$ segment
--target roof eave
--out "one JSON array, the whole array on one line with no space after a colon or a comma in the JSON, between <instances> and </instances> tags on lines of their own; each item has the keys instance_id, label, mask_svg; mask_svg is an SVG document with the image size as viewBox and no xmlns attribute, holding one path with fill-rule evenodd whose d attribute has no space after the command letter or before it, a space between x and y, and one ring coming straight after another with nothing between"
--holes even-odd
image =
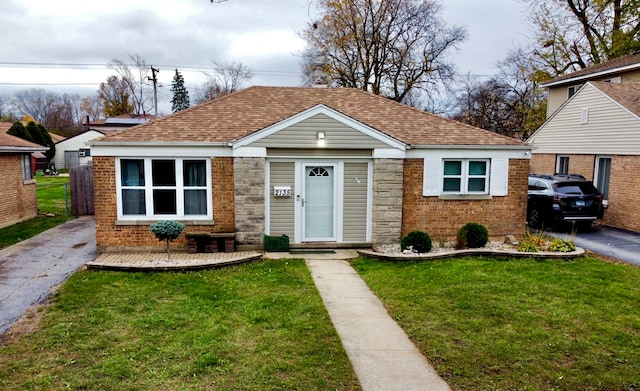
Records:
<instances>
[{"instance_id":1,"label":"roof eave","mask_svg":"<svg viewBox=\"0 0 640 391\"><path fill-rule=\"evenodd\" d=\"M18 147L4 146L0 146L0 153L22 153L41 152L45 152L50 148L42 147Z\"/></svg>"},{"instance_id":2,"label":"roof eave","mask_svg":"<svg viewBox=\"0 0 640 391\"><path fill-rule=\"evenodd\" d=\"M407 149L458 149L481 150L524 150L524 151L533 149L531 145L477 145L479 144L471 145L463 145L455 144L441 145L433 144L435 145L427 144L413 144L409 145Z\"/></svg>"},{"instance_id":3,"label":"roof eave","mask_svg":"<svg viewBox=\"0 0 640 391\"><path fill-rule=\"evenodd\" d=\"M107 146L114 147L112 146L133 147L139 146L150 147L229 147L229 142L194 142L160 141L96 141L94 140L86 142L87 145L92 146Z\"/></svg>"},{"instance_id":4,"label":"roof eave","mask_svg":"<svg viewBox=\"0 0 640 391\"><path fill-rule=\"evenodd\" d=\"M546 88L558 86L566 84L570 84L587 80L590 80L597 77L609 75L636 69L640 68L640 63L634 64L596 72L574 77L571 77L564 79L556 81L551 80L551 81L539 84L541 87Z\"/></svg>"}]
</instances>

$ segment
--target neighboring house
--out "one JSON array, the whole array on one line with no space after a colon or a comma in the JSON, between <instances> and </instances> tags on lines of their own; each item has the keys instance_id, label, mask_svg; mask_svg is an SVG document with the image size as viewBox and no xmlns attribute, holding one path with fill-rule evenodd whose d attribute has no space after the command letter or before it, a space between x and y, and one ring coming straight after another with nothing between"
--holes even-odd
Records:
<instances>
[{"instance_id":1,"label":"neighboring house","mask_svg":"<svg viewBox=\"0 0 640 391\"><path fill-rule=\"evenodd\" d=\"M527 184L531 147L522 142L424 112L357 89L252 87L148 123L89 142L93 159L97 245L99 252L161 246L148 228L155 221L167 219L178 220L186 224L185 233L233 233L239 249L261 248L264 235L288 235L293 246L367 246L398 241L412 230L425 230L436 240L454 238L457 230L467 222L484 224L493 238L511 234L521 237L525 232ZM185 235L181 235L176 245L186 246Z\"/></svg>"},{"instance_id":2,"label":"neighboring house","mask_svg":"<svg viewBox=\"0 0 640 391\"><path fill-rule=\"evenodd\" d=\"M46 151L47 148L10 135L5 132L0 132L0 199L2 199L2 206L0 210L0 228L5 227L35 217L37 213L36 183L33 177L31 152Z\"/></svg>"},{"instance_id":3,"label":"neighboring house","mask_svg":"<svg viewBox=\"0 0 640 391\"><path fill-rule=\"evenodd\" d=\"M104 132L106 133L110 131L116 131L135 126L146 123L154 119L156 116L149 114L125 114L115 117L110 117L105 119L95 120L88 123L88 128Z\"/></svg>"},{"instance_id":4,"label":"neighboring house","mask_svg":"<svg viewBox=\"0 0 640 391\"><path fill-rule=\"evenodd\" d=\"M614 83L640 82L640 53L636 53L616 58L609 61L568 74L560 76L542 84L541 86L547 88L549 93L548 97L547 114L548 119L565 102L574 94L588 81L602 81Z\"/></svg>"},{"instance_id":5,"label":"neighboring house","mask_svg":"<svg viewBox=\"0 0 640 391\"><path fill-rule=\"evenodd\" d=\"M609 203L603 222L608 225L640 232L640 205L635 201L640 191L640 179L636 174L640 168L640 54L626 56L581 71L551 81L544 85L549 86L550 110L553 95L568 94L567 86L581 86L553 112L546 121L527 141L534 146L530 170L534 173L573 173L580 174L593 181ZM588 81L589 76L595 79L609 81Z\"/></svg>"},{"instance_id":6,"label":"neighboring house","mask_svg":"<svg viewBox=\"0 0 640 391\"><path fill-rule=\"evenodd\" d=\"M90 129L83 132L65 139L56 143L56 154L54 158L54 162L57 169L66 168L68 169L75 166L90 164L91 160L91 152L89 147L86 143L92 140L105 135L106 132Z\"/></svg>"}]
</instances>

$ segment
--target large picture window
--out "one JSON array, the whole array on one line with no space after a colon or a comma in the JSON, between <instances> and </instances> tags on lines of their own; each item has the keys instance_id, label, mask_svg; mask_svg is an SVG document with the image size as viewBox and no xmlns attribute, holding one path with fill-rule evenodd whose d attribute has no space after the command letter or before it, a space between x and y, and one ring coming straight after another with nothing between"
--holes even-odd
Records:
<instances>
[{"instance_id":1,"label":"large picture window","mask_svg":"<svg viewBox=\"0 0 640 391\"><path fill-rule=\"evenodd\" d=\"M130 158L118 159L117 170L118 194L118 210L120 218L185 218L208 219L212 218L211 204L210 161L206 159Z\"/></svg>"},{"instance_id":2,"label":"large picture window","mask_svg":"<svg viewBox=\"0 0 640 391\"><path fill-rule=\"evenodd\" d=\"M443 161L443 193L456 194L488 194L489 190L489 161L484 159L452 159Z\"/></svg>"}]
</instances>

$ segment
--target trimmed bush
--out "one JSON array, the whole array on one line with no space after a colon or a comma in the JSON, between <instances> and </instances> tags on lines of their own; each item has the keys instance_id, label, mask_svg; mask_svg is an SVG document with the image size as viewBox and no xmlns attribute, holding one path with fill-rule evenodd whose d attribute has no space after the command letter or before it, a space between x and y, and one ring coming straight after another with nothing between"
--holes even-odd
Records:
<instances>
[{"instance_id":1,"label":"trimmed bush","mask_svg":"<svg viewBox=\"0 0 640 391\"><path fill-rule=\"evenodd\" d=\"M487 244L488 240L488 231L483 225L475 223L468 223L458 230L457 235L457 249L470 248L478 248L483 247Z\"/></svg>"},{"instance_id":2,"label":"trimmed bush","mask_svg":"<svg viewBox=\"0 0 640 391\"><path fill-rule=\"evenodd\" d=\"M186 225L176 221L164 220L153 224L150 227L150 229L155 236L159 241L166 241L167 258L170 259L170 253L169 242L176 239L180 235L184 229Z\"/></svg>"},{"instance_id":3,"label":"trimmed bush","mask_svg":"<svg viewBox=\"0 0 640 391\"><path fill-rule=\"evenodd\" d=\"M265 251L270 252L285 252L289 251L290 247L290 242L288 236L284 234L280 236L272 236L264 235L264 243Z\"/></svg>"},{"instance_id":4,"label":"trimmed bush","mask_svg":"<svg viewBox=\"0 0 640 391\"><path fill-rule=\"evenodd\" d=\"M404 237L401 241L401 250L403 251L410 247L415 251L419 253L426 253L431 251L432 247L432 241L430 237L426 232L420 231L412 231Z\"/></svg>"}]
</instances>

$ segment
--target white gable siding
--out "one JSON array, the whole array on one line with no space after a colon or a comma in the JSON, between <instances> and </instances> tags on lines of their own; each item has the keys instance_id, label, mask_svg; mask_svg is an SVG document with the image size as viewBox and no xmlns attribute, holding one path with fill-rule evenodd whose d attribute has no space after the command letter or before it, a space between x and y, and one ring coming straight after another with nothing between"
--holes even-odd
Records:
<instances>
[{"instance_id":1,"label":"white gable siding","mask_svg":"<svg viewBox=\"0 0 640 391\"><path fill-rule=\"evenodd\" d=\"M65 151L79 151L79 149L87 149L90 147L85 143L96 138L103 136L103 134L94 130L88 130L88 131L66 139L56 144L56 154L54 158L54 162L57 168L70 168L65 166ZM79 164L85 164L91 160L90 156L85 158L79 158Z\"/></svg>"},{"instance_id":2,"label":"white gable siding","mask_svg":"<svg viewBox=\"0 0 640 391\"><path fill-rule=\"evenodd\" d=\"M325 146L322 148L331 149L370 149L387 147L387 145L364 134L350 127L323 114L318 114L255 142L250 145L254 147L281 148L318 148L317 141L317 132L325 132Z\"/></svg>"},{"instance_id":3,"label":"white gable siding","mask_svg":"<svg viewBox=\"0 0 640 391\"><path fill-rule=\"evenodd\" d=\"M640 154L640 119L591 85L587 85L556 113L527 141L537 147L532 153L571 154L599 154L603 155ZM584 109L588 109L588 119L587 123L582 123Z\"/></svg>"}]
</instances>

